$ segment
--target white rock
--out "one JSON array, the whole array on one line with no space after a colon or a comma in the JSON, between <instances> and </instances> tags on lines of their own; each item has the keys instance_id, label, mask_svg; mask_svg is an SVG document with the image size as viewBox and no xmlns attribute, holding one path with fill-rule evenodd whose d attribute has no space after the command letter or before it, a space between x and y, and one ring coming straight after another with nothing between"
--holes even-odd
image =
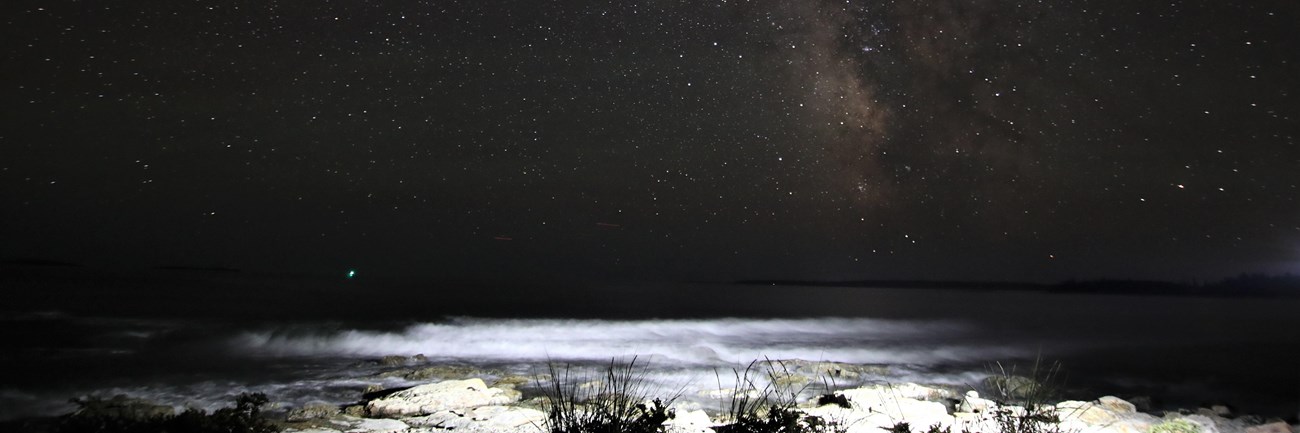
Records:
<instances>
[{"instance_id":1,"label":"white rock","mask_svg":"<svg viewBox=\"0 0 1300 433\"><path fill-rule=\"evenodd\" d=\"M1192 422L1198 425L1200 433L1220 433L1219 424L1214 418L1199 414L1191 414L1180 417L1181 418Z\"/></svg>"},{"instance_id":2,"label":"white rock","mask_svg":"<svg viewBox=\"0 0 1300 433\"><path fill-rule=\"evenodd\" d=\"M360 419L349 428L344 431L348 433L393 433L404 432L408 430L409 426L401 421L389 419Z\"/></svg>"},{"instance_id":3,"label":"white rock","mask_svg":"<svg viewBox=\"0 0 1300 433\"><path fill-rule=\"evenodd\" d=\"M929 387L912 383L904 383L900 384L890 384L864 387L868 389L875 389L887 391L892 395L920 400L936 400L950 398L957 398L958 394L948 389L941 388Z\"/></svg>"},{"instance_id":4,"label":"white rock","mask_svg":"<svg viewBox=\"0 0 1300 433\"><path fill-rule=\"evenodd\" d=\"M803 409L805 414L822 418L825 422L835 422L839 427L835 431L842 429L846 433L882 433L881 428L893 426L895 422L889 415L860 408L848 409L833 405L827 405L819 407Z\"/></svg>"},{"instance_id":5,"label":"white rock","mask_svg":"<svg viewBox=\"0 0 1300 433\"><path fill-rule=\"evenodd\" d=\"M442 411L424 416L403 418L403 421L412 426L419 427L432 427L442 429L458 429L469 425L473 423L472 419L466 417L464 411L460 410L451 410L447 411Z\"/></svg>"},{"instance_id":6,"label":"white rock","mask_svg":"<svg viewBox=\"0 0 1300 433\"><path fill-rule=\"evenodd\" d=\"M448 410L472 408L482 406L508 404L520 400L519 391L496 388L489 388L481 379L473 378L468 380L448 381L431 384L422 385L400 391L368 403L367 407L369 415L380 417L404 417L425 415Z\"/></svg>"},{"instance_id":7,"label":"white rock","mask_svg":"<svg viewBox=\"0 0 1300 433\"><path fill-rule=\"evenodd\" d=\"M715 425L712 420L704 410L691 410L689 411L677 411L673 419L668 420L665 424L674 425L698 425L708 427Z\"/></svg>"},{"instance_id":8,"label":"white rock","mask_svg":"<svg viewBox=\"0 0 1300 433\"><path fill-rule=\"evenodd\" d=\"M1061 420L1060 427L1065 431L1076 431L1080 433L1147 433L1152 426L1161 421L1157 418L1147 414L1136 412L1135 406L1121 399L1113 397L1103 397L1094 402L1071 401L1059 402L1055 407Z\"/></svg>"},{"instance_id":9,"label":"white rock","mask_svg":"<svg viewBox=\"0 0 1300 433\"><path fill-rule=\"evenodd\" d=\"M446 430L471 431L518 431L539 426L545 421L545 413L535 409L505 406L483 406L478 408L442 411L421 417L403 418L409 425L420 427L428 427Z\"/></svg>"},{"instance_id":10,"label":"white rock","mask_svg":"<svg viewBox=\"0 0 1300 433\"><path fill-rule=\"evenodd\" d=\"M715 431L711 428L714 424L710 417L702 410L679 411L678 410L674 418L669 420L664 423L669 433L712 433Z\"/></svg>"},{"instance_id":11,"label":"white rock","mask_svg":"<svg viewBox=\"0 0 1300 433\"><path fill-rule=\"evenodd\" d=\"M1284 422L1274 422L1271 423L1248 427L1245 429L1245 433L1293 433L1292 427Z\"/></svg>"},{"instance_id":12,"label":"white rock","mask_svg":"<svg viewBox=\"0 0 1300 433\"><path fill-rule=\"evenodd\" d=\"M541 424L546 418L545 413L536 409L502 406L486 406L472 409L470 417L481 426L493 428L512 428L535 424Z\"/></svg>"},{"instance_id":13,"label":"white rock","mask_svg":"<svg viewBox=\"0 0 1300 433\"><path fill-rule=\"evenodd\" d=\"M1075 401L1063 401L1055 405L1055 409L1063 422L1067 422L1076 421L1090 427L1102 426L1114 423L1120 420L1118 414L1104 406L1093 402Z\"/></svg>"},{"instance_id":14,"label":"white rock","mask_svg":"<svg viewBox=\"0 0 1300 433\"><path fill-rule=\"evenodd\" d=\"M1000 431L1000 427L994 417L994 411L988 411L990 412L978 413L960 412L954 413L954 425L952 429L953 432L995 432Z\"/></svg>"},{"instance_id":15,"label":"white rock","mask_svg":"<svg viewBox=\"0 0 1300 433\"><path fill-rule=\"evenodd\" d=\"M969 390L966 394L957 408L958 412L975 413L988 413L997 409L997 403L991 400L980 398L977 391Z\"/></svg>"},{"instance_id":16,"label":"white rock","mask_svg":"<svg viewBox=\"0 0 1300 433\"><path fill-rule=\"evenodd\" d=\"M388 433L409 432L409 426L401 421L389 419L366 419L348 416L330 420L334 428L316 427L308 429L286 429L285 433Z\"/></svg>"},{"instance_id":17,"label":"white rock","mask_svg":"<svg viewBox=\"0 0 1300 433\"><path fill-rule=\"evenodd\" d=\"M914 429L923 430L936 424L943 428L951 427L954 423L954 419L943 404L938 402L918 400L914 397L935 397L951 394L945 391L909 384L906 386L878 386L859 388L841 391L850 401L853 406L852 412L863 412L855 414L841 414L845 421L861 424L865 423L877 427L888 428L899 422L908 422ZM841 421L833 416L831 420ZM877 414L884 416L871 416Z\"/></svg>"},{"instance_id":18,"label":"white rock","mask_svg":"<svg viewBox=\"0 0 1300 433\"><path fill-rule=\"evenodd\" d=\"M1136 407L1134 404L1114 396L1103 396L1097 400L1098 404L1105 407L1110 410L1120 414L1133 413L1137 412Z\"/></svg>"}]
</instances>

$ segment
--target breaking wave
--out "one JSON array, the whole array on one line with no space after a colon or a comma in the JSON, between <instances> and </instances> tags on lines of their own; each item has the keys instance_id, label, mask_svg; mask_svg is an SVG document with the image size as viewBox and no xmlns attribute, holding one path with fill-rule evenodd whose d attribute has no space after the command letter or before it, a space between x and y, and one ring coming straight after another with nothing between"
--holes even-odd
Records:
<instances>
[{"instance_id":1,"label":"breaking wave","mask_svg":"<svg viewBox=\"0 0 1300 433\"><path fill-rule=\"evenodd\" d=\"M444 322L415 324L396 331L342 330L327 333L275 330L242 333L231 342L242 352L262 356L375 357L389 355L424 355L432 359L452 359L479 362L546 360L596 361L632 355L651 357L662 363L693 365L745 362L762 358L821 360L856 363L925 364L995 358L1022 354L1009 348L984 346L968 341L973 327L956 322L887 320L855 318L782 319L649 320L641 321L452 318Z\"/></svg>"}]
</instances>

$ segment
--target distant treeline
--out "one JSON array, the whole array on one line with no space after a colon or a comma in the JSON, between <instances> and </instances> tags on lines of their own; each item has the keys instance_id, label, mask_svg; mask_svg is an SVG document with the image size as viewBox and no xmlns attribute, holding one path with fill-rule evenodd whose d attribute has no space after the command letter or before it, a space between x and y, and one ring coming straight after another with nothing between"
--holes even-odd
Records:
<instances>
[{"instance_id":1,"label":"distant treeline","mask_svg":"<svg viewBox=\"0 0 1300 433\"><path fill-rule=\"evenodd\" d=\"M981 290L1047 290L1054 286L1044 284L1019 282L975 281L900 280L850 280L828 281L806 280L739 280L735 284L748 285L803 286L826 287L900 288L911 289L958 289Z\"/></svg>"},{"instance_id":2,"label":"distant treeline","mask_svg":"<svg viewBox=\"0 0 1300 433\"><path fill-rule=\"evenodd\" d=\"M1053 286L1049 290L1057 292L1073 292L1127 294L1194 295L1207 296L1300 296L1300 277L1288 273L1283 275L1251 274L1243 273L1237 276L1211 283L1205 283L1196 281L1181 283L1161 281L1133 280L1090 280L1080 281L1072 280Z\"/></svg>"},{"instance_id":3,"label":"distant treeline","mask_svg":"<svg viewBox=\"0 0 1300 433\"><path fill-rule=\"evenodd\" d=\"M745 285L849 287L920 289L1007 290L1037 291L1055 293L1090 293L1148 295L1209 296L1242 296L1259 297L1300 296L1300 276L1290 275L1244 274L1211 283L1197 281L1175 282L1148 280L1099 279L1095 280L1070 280L1057 284L1048 284L1013 282L935 281L917 280L862 280L840 281L766 280L742 280L735 283Z\"/></svg>"}]
</instances>

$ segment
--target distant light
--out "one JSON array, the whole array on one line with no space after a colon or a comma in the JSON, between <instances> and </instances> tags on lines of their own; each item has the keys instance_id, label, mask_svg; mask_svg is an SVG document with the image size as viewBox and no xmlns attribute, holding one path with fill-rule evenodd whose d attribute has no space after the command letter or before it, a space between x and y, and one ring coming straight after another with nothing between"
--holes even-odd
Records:
<instances>
[{"instance_id":1,"label":"distant light","mask_svg":"<svg viewBox=\"0 0 1300 433\"><path fill-rule=\"evenodd\" d=\"M354 270L348 270L345 277L351 279L355 277L356 273L356 271Z\"/></svg>"}]
</instances>

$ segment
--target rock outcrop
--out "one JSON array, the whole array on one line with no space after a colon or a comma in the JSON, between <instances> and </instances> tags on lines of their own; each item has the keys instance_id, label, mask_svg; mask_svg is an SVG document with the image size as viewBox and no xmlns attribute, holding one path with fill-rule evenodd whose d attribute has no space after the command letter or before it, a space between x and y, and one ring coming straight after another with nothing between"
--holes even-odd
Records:
<instances>
[{"instance_id":1,"label":"rock outcrop","mask_svg":"<svg viewBox=\"0 0 1300 433\"><path fill-rule=\"evenodd\" d=\"M1245 433L1295 433L1296 430L1291 426L1284 422L1274 422L1255 426L1246 427Z\"/></svg>"},{"instance_id":2,"label":"rock outcrop","mask_svg":"<svg viewBox=\"0 0 1300 433\"><path fill-rule=\"evenodd\" d=\"M291 409L287 412L286 419L289 422L303 422L318 419L326 419L341 413L339 406L323 403L314 403Z\"/></svg>"},{"instance_id":3,"label":"rock outcrop","mask_svg":"<svg viewBox=\"0 0 1300 433\"><path fill-rule=\"evenodd\" d=\"M541 431L540 427L545 419L545 413L535 409L505 406L481 406L476 408L447 410L420 417L403 420L414 427L424 427L462 432L528 433Z\"/></svg>"},{"instance_id":4,"label":"rock outcrop","mask_svg":"<svg viewBox=\"0 0 1300 433\"><path fill-rule=\"evenodd\" d=\"M949 414L946 405L935 400L952 397L952 391L911 384L897 385L873 386L840 391L836 394L845 396L849 401L852 408L845 408L835 405L828 405L803 410L806 414L818 417L844 427L848 433L879 433L883 429L887 429L901 422L905 422L919 430L923 430L935 424L943 428L953 427L956 418Z\"/></svg>"},{"instance_id":5,"label":"rock outcrop","mask_svg":"<svg viewBox=\"0 0 1300 433\"><path fill-rule=\"evenodd\" d=\"M367 411L370 416L393 418L422 416L455 409L468 409L482 406L501 405L517 402L521 396L519 392L514 390L488 387L480 378L448 381L417 386L390 394L382 398L370 401L367 405Z\"/></svg>"},{"instance_id":6,"label":"rock outcrop","mask_svg":"<svg viewBox=\"0 0 1300 433\"><path fill-rule=\"evenodd\" d=\"M702 410L695 410L684 411L678 410L675 417L664 423L667 433L715 433L712 428L714 424L710 417Z\"/></svg>"},{"instance_id":7,"label":"rock outcrop","mask_svg":"<svg viewBox=\"0 0 1300 433\"><path fill-rule=\"evenodd\" d=\"M334 418L323 424L301 429L290 427L283 432L287 433L411 433L410 426L402 421L390 419L370 419L345 416L338 418Z\"/></svg>"},{"instance_id":8,"label":"rock outcrop","mask_svg":"<svg viewBox=\"0 0 1300 433\"><path fill-rule=\"evenodd\" d=\"M911 384L869 386L837 391L834 399L821 398L792 409L808 422L813 416L836 432L855 433L889 433L905 422L913 432L925 432L934 427L941 431L1004 432L1007 417L1019 417L1020 422L1041 422L1024 416L1037 413L1054 416L1058 421L1041 424L1042 431L1058 431L1076 433L1297 433L1289 424L1279 422L1257 425L1258 421L1220 416L1221 411L1206 410L1169 413L1162 418L1138 411L1134 403L1109 395L1092 401L1064 401L1056 404L1028 408L1000 404L970 390L960 397L952 389ZM545 433L546 413L528 406L539 402L519 403L520 393L507 384L500 387L488 387L482 379L472 378L422 385L385 394L365 404L367 419L341 414L337 406L321 404L309 405L290 411L289 421L302 421L301 427L286 430L291 433L360 433L415 432L500 433ZM679 402L672 406L676 416L663 424L667 433L713 433L723 425L701 409L700 404ZM849 403L828 403L817 406L817 402L845 402ZM727 398L731 393L722 393L721 398Z\"/></svg>"},{"instance_id":9,"label":"rock outcrop","mask_svg":"<svg viewBox=\"0 0 1300 433\"><path fill-rule=\"evenodd\" d=\"M1055 405L1056 413L1060 417L1062 430L1083 433L1101 432L1126 433L1147 433L1153 425L1158 423L1159 419L1153 416L1137 412L1133 404L1115 397L1107 396L1091 402L1075 401L1064 401Z\"/></svg>"},{"instance_id":10,"label":"rock outcrop","mask_svg":"<svg viewBox=\"0 0 1300 433\"><path fill-rule=\"evenodd\" d=\"M998 405L994 401L986 399L980 397L977 391L970 389L965 395L957 408L957 412L961 412L975 414L980 414L989 413L997 409Z\"/></svg>"}]
</instances>

